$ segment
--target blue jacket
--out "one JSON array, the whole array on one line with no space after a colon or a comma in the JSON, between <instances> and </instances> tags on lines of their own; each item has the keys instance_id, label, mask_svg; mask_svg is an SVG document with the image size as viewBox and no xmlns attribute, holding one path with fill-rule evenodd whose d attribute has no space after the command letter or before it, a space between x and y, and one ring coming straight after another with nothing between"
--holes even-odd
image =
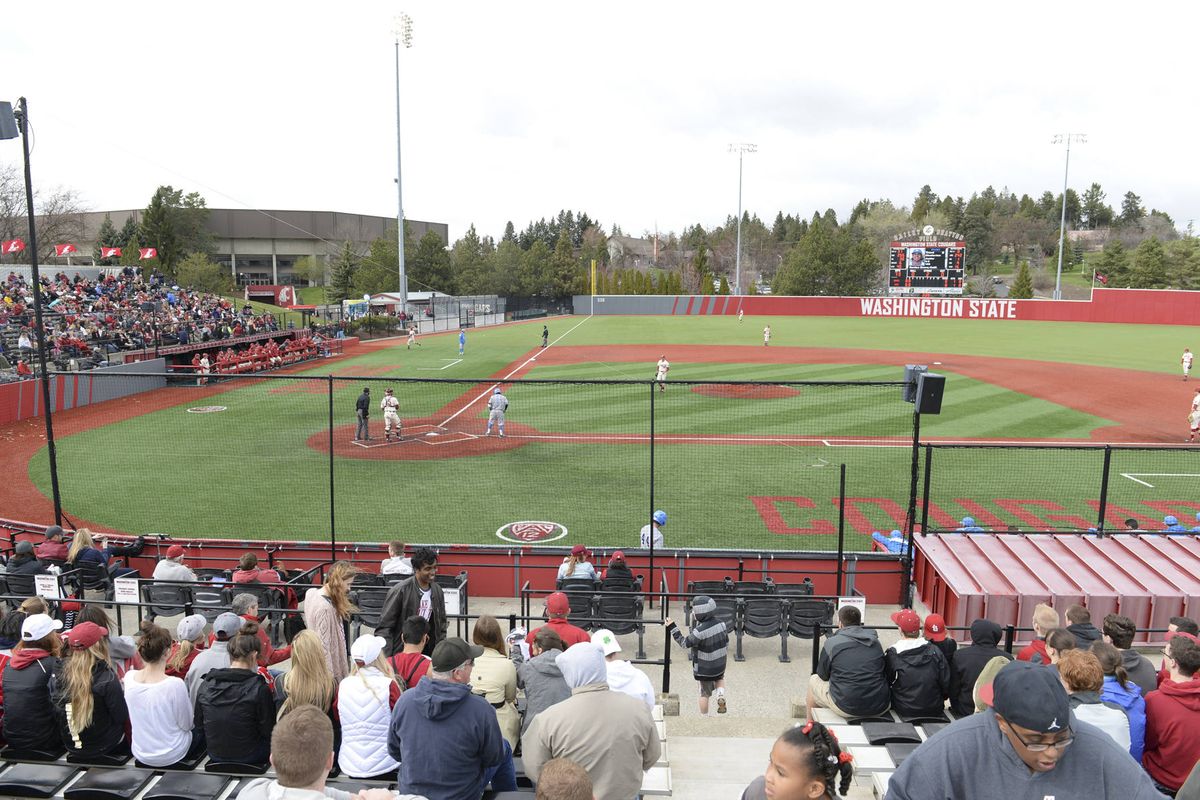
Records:
<instances>
[{"instance_id":1,"label":"blue jacket","mask_svg":"<svg viewBox=\"0 0 1200 800\"><path fill-rule=\"evenodd\" d=\"M1136 761L1141 764L1144 745L1146 725L1146 715L1145 702L1139 686L1131 681L1127 681L1126 688L1122 689L1115 676L1105 676L1100 699L1117 704L1124 710L1129 720L1131 741L1130 752Z\"/></svg>"},{"instance_id":2,"label":"blue jacket","mask_svg":"<svg viewBox=\"0 0 1200 800\"><path fill-rule=\"evenodd\" d=\"M481 697L471 694L471 686L434 679L426 675L411 689L403 693L393 709L388 738L388 753L400 762L397 791L445 800L478 800L482 794L484 771L500 764L506 759L505 742L501 734L495 710Z\"/></svg>"}]
</instances>

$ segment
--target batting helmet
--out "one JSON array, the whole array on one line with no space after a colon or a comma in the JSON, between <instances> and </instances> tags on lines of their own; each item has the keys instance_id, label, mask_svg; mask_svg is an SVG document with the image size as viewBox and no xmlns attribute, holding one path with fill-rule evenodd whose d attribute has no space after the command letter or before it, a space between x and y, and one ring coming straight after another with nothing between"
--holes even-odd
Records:
<instances>
[{"instance_id":1,"label":"batting helmet","mask_svg":"<svg viewBox=\"0 0 1200 800\"><path fill-rule=\"evenodd\" d=\"M494 395L495 394L501 394L502 392L501 388L497 387L493 390Z\"/></svg>"},{"instance_id":2,"label":"batting helmet","mask_svg":"<svg viewBox=\"0 0 1200 800\"><path fill-rule=\"evenodd\" d=\"M661 510L656 510L653 515L653 521L660 525L665 525L667 522L667 513Z\"/></svg>"}]
</instances>

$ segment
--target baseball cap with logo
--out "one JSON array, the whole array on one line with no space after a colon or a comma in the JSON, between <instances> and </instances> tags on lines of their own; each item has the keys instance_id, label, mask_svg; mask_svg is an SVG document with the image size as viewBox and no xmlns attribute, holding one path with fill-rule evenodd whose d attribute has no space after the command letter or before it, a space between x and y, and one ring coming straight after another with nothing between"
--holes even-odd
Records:
<instances>
[{"instance_id":1,"label":"baseball cap with logo","mask_svg":"<svg viewBox=\"0 0 1200 800\"><path fill-rule=\"evenodd\" d=\"M29 616L22 622L21 631L21 637L23 641L32 642L39 641L54 631L62 629L63 625L61 620L54 619L46 614L35 614Z\"/></svg>"},{"instance_id":2,"label":"baseball cap with logo","mask_svg":"<svg viewBox=\"0 0 1200 800\"><path fill-rule=\"evenodd\" d=\"M569 600L564 592L555 592L547 597L546 606L547 613L551 615L560 616L568 614L570 610Z\"/></svg>"},{"instance_id":3,"label":"baseball cap with logo","mask_svg":"<svg viewBox=\"0 0 1200 800\"><path fill-rule=\"evenodd\" d=\"M438 643L433 650L431 667L434 672L447 673L463 665L469 660L477 658L483 654L483 647L469 645L466 641L458 637L451 637Z\"/></svg>"},{"instance_id":4,"label":"baseball cap with logo","mask_svg":"<svg viewBox=\"0 0 1200 800\"><path fill-rule=\"evenodd\" d=\"M939 614L930 614L925 618L924 625L924 636L927 640L939 642L945 640L947 636L947 632L944 618Z\"/></svg>"},{"instance_id":5,"label":"baseball cap with logo","mask_svg":"<svg viewBox=\"0 0 1200 800\"><path fill-rule=\"evenodd\" d=\"M618 550L613 552L610 558L610 563L621 563L625 562L625 555L622 551Z\"/></svg>"},{"instance_id":6,"label":"baseball cap with logo","mask_svg":"<svg viewBox=\"0 0 1200 800\"><path fill-rule=\"evenodd\" d=\"M206 618L199 614L192 614L181 619L177 626L177 634L179 641L193 641L202 633L206 625Z\"/></svg>"},{"instance_id":7,"label":"baseball cap with logo","mask_svg":"<svg viewBox=\"0 0 1200 800\"><path fill-rule=\"evenodd\" d=\"M1003 667L997 674L991 686L991 705L995 711L1011 723L1038 733L1056 733L1064 730L1070 725L1070 703L1057 671L1038 664L1022 661L1013 661ZM981 698L988 699L981 688Z\"/></svg>"},{"instance_id":8,"label":"baseball cap with logo","mask_svg":"<svg viewBox=\"0 0 1200 800\"><path fill-rule=\"evenodd\" d=\"M73 626L66 636L66 642L73 649L81 650L89 648L108 636L108 629L91 622L84 622Z\"/></svg>"},{"instance_id":9,"label":"baseball cap with logo","mask_svg":"<svg viewBox=\"0 0 1200 800\"><path fill-rule=\"evenodd\" d=\"M577 544L572 547L571 555L575 557L584 556L590 557L590 552L583 544Z\"/></svg>"},{"instance_id":10,"label":"baseball cap with logo","mask_svg":"<svg viewBox=\"0 0 1200 800\"><path fill-rule=\"evenodd\" d=\"M352 660L359 662L365 665L373 663L378 658L386 644L386 640L382 637L364 633L353 642L350 652Z\"/></svg>"},{"instance_id":11,"label":"baseball cap with logo","mask_svg":"<svg viewBox=\"0 0 1200 800\"><path fill-rule=\"evenodd\" d=\"M622 649L614 634L609 629L599 629L593 633L591 639L592 643L601 647L606 657L611 654L621 652Z\"/></svg>"},{"instance_id":12,"label":"baseball cap with logo","mask_svg":"<svg viewBox=\"0 0 1200 800\"><path fill-rule=\"evenodd\" d=\"M921 620L918 614L911 609L902 609L899 611L891 614L891 619L899 628L904 633L909 634L914 633L921 629Z\"/></svg>"}]
</instances>

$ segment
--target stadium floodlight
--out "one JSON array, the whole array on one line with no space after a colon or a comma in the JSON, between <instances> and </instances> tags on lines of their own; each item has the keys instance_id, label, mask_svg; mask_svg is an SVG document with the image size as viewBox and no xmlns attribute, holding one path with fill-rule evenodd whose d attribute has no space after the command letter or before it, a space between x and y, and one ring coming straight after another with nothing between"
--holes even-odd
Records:
<instances>
[{"instance_id":1,"label":"stadium floodlight","mask_svg":"<svg viewBox=\"0 0 1200 800\"><path fill-rule=\"evenodd\" d=\"M737 152L739 157L738 203L737 222L737 236L735 262L735 280L734 295L741 295L740 276L740 267L741 255L742 195L743 154L757 152L757 145L752 143L734 143L729 145L729 152Z\"/></svg>"},{"instance_id":2,"label":"stadium floodlight","mask_svg":"<svg viewBox=\"0 0 1200 800\"><path fill-rule=\"evenodd\" d=\"M1066 144L1066 162L1064 170L1064 179L1062 197L1062 207L1060 221L1060 234L1058 250L1058 259L1055 289L1053 299L1061 301L1061 280L1063 256L1063 249L1065 241L1065 220L1067 197L1067 183L1068 179L1071 142L1086 143L1088 135L1080 133L1068 133L1064 134L1056 134L1052 140L1052 144Z\"/></svg>"},{"instance_id":3,"label":"stadium floodlight","mask_svg":"<svg viewBox=\"0 0 1200 800\"><path fill-rule=\"evenodd\" d=\"M52 408L46 353L45 329L43 321L35 212L30 160L30 128L27 98L20 97L15 110L10 102L0 103L0 139L22 138L23 148L24 174L29 235L28 252L29 252L35 321L35 330L44 416L55 519L55 524L62 525L61 497L59 488L56 455L56 446L53 431Z\"/></svg>"},{"instance_id":4,"label":"stadium floodlight","mask_svg":"<svg viewBox=\"0 0 1200 800\"><path fill-rule=\"evenodd\" d=\"M411 48L413 43L413 20L408 14L402 14L394 18L393 29L395 40L396 118L397 159L396 179L398 206L397 214L398 238L398 270L400 305L402 311L406 310L407 300L407 284L405 262L404 212L401 173L401 116L400 93L400 56L401 44L405 48Z\"/></svg>"}]
</instances>

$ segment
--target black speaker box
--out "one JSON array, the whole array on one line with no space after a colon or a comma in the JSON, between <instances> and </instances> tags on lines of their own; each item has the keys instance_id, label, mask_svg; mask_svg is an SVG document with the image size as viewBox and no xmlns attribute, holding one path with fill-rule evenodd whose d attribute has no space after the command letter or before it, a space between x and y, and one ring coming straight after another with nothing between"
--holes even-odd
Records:
<instances>
[{"instance_id":1,"label":"black speaker box","mask_svg":"<svg viewBox=\"0 0 1200 800\"><path fill-rule=\"evenodd\" d=\"M933 373L926 372L918 375L917 384L916 411L921 414L939 414L941 409L945 385L945 376Z\"/></svg>"}]
</instances>

